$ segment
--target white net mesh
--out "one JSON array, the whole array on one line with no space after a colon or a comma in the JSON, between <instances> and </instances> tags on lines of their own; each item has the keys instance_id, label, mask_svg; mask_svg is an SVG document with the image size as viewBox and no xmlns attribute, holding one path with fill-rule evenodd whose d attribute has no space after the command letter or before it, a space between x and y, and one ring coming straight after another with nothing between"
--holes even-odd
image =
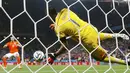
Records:
<instances>
[{"instance_id":1,"label":"white net mesh","mask_svg":"<svg viewBox=\"0 0 130 73\"><path fill-rule=\"evenodd\" d=\"M79 29L77 28L78 35L79 35L78 39L78 43L76 43L70 39L69 40L69 48L67 47L60 41L59 36L57 38L54 33L47 29L51 23L55 23L57 25L54 21L49 14L49 6L58 8L57 9L57 11L59 11L63 8L67 8L70 10L74 11L80 17L84 20L91 24L95 25L99 30L98 35L102 32L119 33L125 33L130 36L130 32L129 27L130 27L129 23L130 16L129 18L130 10L130 5L129 1L125 0L72 0L56 0L58 1L52 0L35 0L31 1L27 0L20 0L9 2L9 0L0 0L0 5L1 11L0 13L4 16L0 18L3 22L0 23L0 27L6 29L0 29L1 31L1 35L2 37L0 43L3 44L12 36L19 42L22 47L21 50L21 64L23 65L23 69L18 70L17 67L20 65L9 65L13 63L8 63L9 67L5 70L2 65L0 65L2 69L0 69L0 73L19 73L17 72L24 73L130 73L128 64L124 65L112 64L110 60L110 56L114 56L122 59L127 59L129 55L129 51L127 48L129 41L126 41L118 39L117 37L113 40L106 40L109 42L105 43L100 41L101 40L98 41L99 45L96 49L90 52L88 50L83 44L80 35L80 30L85 29L83 28ZM48 57L48 53L57 51L57 44L59 47L59 43L60 43L64 46L67 51L68 52L64 54L57 58L61 60L56 61L53 65L48 64L48 60L47 62L35 63L35 61L31 61L32 56L29 55L31 55L37 50L43 50L46 55L46 57ZM109 48L108 49L106 49L110 51L106 54L109 58L109 63L100 62L93 59L91 55L93 54L93 52L99 47ZM69 20L65 21L61 26L70 20L75 26L75 22L71 20L69 10L68 12ZM34 13L38 11L34 9L39 9L38 10L40 13ZM9 9L9 8L12 4L13 8ZM41 13L47 13L45 15ZM7 25L4 27L5 23ZM16 2L16 3L12 3L12 2ZM35 4L37 5L39 6L35 6ZM17 5L21 7L17 7L17 6ZM15 11L11 11L11 9L13 10ZM63 59L65 60L60 61ZM6 31L6 33L3 32ZM16 10L19 9L18 11ZM75 58L74 60L72 59Z\"/></svg>"}]
</instances>

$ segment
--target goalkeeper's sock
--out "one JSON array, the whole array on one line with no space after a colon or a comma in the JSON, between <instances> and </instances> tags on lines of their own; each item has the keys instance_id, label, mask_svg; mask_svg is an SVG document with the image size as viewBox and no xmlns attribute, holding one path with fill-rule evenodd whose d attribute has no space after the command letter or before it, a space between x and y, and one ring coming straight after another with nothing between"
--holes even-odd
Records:
<instances>
[{"instance_id":1,"label":"goalkeeper's sock","mask_svg":"<svg viewBox=\"0 0 130 73\"><path fill-rule=\"evenodd\" d=\"M113 38L113 34L105 33L103 33L104 37L111 38Z\"/></svg>"},{"instance_id":2,"label":"goalkeeper's sock","mask_svg":"<svg viewBox=\"0 0 130 73\"><path fill-rule=\"evenodd\" d=\"M111 63L116 63L126 65L126 64L125 60L123 60L110 56L110 59ZM109 58L107 56L103 61L105 62L109 62Z\"/></svg>"},{"instance_id":3,"label":"goalkeeper's sock","mask_svg":"<svg viewBox=\"0 0 130 73\"><path fill-rule=\"evenodd\" d=\"M7 62L6 61L7 59L6 58L2 58L4 66L5 69L7 66Z\"/></svg>"}]
</instances>

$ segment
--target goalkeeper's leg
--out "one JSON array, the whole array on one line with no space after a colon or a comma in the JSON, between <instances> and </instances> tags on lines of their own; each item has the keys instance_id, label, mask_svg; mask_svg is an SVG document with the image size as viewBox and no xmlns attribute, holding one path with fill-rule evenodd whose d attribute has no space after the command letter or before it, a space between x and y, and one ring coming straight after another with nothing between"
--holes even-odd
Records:
<instances>
[{"instance_id":1,"label":"goalkeeper's leg","mask_svg":"<svg viewBox=\"0 0 130 73\"><path fill-rule=\"evenodd\" d=\"M116 63L126 65L126 61L121 59L115 58L117 57L111 57L113 56L108 57L107 54L106 50L101 47L98 47L97 50L95 50L92 54L92 58L93 56L96 60L104 62L108 62L109 64L109 58L111 62L112 63ZM129 64L129 63L128 62L128 64Z\"/></svg>"},{"instance_id":2,"label":"goalkeeper's leg","mask_svg":"<svg viewBox=\"0 0 130 73\"><path fill-rule=\"evenodd\" d=\"M119 37L125 40L129 40L129 36L125 34L121 34L115 33L116 34L104 33L100 33L99 36L100 36L100 40L111 39L109 38Z\"/></svg>"},{"instance_id":3,"label":"goalkeeper's leg","mask_svg":"<svg viewBox=\"0 0 130 73\"><path fill-rule=\"evenodd\" d=\"M107 56L106 56L103 61L105 62L109 62L109 58L110 58L111 63L116 63L126 65L126 61L124 60L119 59L111 56L108 58Z\"/></svg>"}]
</instances>

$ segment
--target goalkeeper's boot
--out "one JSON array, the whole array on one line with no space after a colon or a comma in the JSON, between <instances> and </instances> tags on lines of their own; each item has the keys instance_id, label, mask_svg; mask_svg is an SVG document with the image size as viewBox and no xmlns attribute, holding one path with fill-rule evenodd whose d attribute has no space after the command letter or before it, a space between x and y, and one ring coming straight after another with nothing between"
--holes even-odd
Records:
<instances>
[{"instance_id":1,"label":"goalkeeper's boot","mask_svg":"<svg viewBox=\"0 0 130 73\"><path fill-rule=\"evenodd\" d=\"M116 34L117 37L120 37L125 40L129 40L129 36L125 34Z\"/></svg>"},{"instance_id":2,"label":"goalkeeper's boot","mask_svg":"<svg viewBox=\"0 0 130 73\"><path fill-rule=\"evenodd\" d=\"M48 62L49 64L53 64L53 63L56 58L54 53L50 53L49 55L48 53Z\"/></svg>"}]
</instances>

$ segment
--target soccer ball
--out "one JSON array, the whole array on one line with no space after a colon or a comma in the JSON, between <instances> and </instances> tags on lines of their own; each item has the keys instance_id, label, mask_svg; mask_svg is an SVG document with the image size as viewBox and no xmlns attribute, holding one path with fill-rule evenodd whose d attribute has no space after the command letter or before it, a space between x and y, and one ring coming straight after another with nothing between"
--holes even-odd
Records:
<instances>
[{"instance_id":1,"label":"soccer ball","mask_svg":"<svg viewBox=\"0 0 130 73\"><path fill-rule=\"evenodd\" d=\"M44 53L42 51L38 50L39 51L35 51L33 55L34 59L37 61L42 61L44 56Z\"/></svg>"}]
</instances>

